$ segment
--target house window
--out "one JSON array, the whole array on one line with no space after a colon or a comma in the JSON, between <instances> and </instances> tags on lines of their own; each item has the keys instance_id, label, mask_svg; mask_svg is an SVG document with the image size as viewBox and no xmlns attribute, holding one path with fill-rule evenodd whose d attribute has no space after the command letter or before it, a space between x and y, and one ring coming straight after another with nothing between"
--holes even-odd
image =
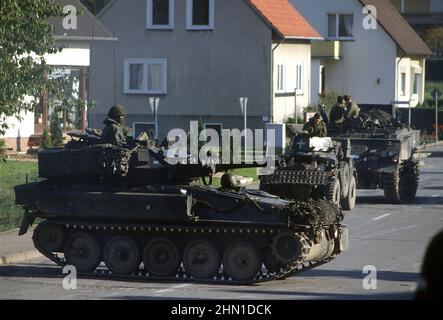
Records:
<instances>
[{"instance_id":1,"label":"house window","mask_svg":"<svg viewBox=\"0 0 443 320\"><path fill-rule=\"evenodd\" d=\"M167 59L125 59L124 64L124 94L167 94Z\"/></svg>"},{"instance_id":2,"label":"house window","mask_svg":"<svg viewBox=\"0 0 443 320\"><path fill-rule=\"evenodd\" d=\"M296 67L296 85L295 89L297 90L297 93L302 93L303 89L303 75L304 77L303 70L303 66L302 64L298 64Z\"/></svg>"},{"instance_id":3,"label":"house window","mask_svg":"<svg viewBox=\"0 0 443 320\"><path fill-rule=\"evenodd\" d=\"M328 14L328 37L338 39L352 39L353 37L352 31L353 25L353 14Z\"/></svg>"},{"instance_id":4,"label":"house window","mask_svg":"<svg viewBox=\"0 0 443 320\"><path fill-rule=\"evenodd\" d=\"M147 29L172 29L174 22L174 0L147 0Z\"/></svg>"},{"instance_id":5,"label":"house window","mask_svg":"<svg viewBox=\"0 0 443 320\"><path fill-rule=\"evenodd\" d=\"M146 132L151 140L155 137L156 128L156 124L153 122L134 122L132 128L133 126L133 138L136 139L141 133Z\"/></svg>"},{"instance_id":6,"label":"house window","mask_svg":"<svg viewBox=\"0 0 443 320\"><path fill-rule=\"evenodd\" d=\"M406 94L406 73L404 72L402 72L400 76L400 92L401 96L405 96Z\"/></svg>"},{"instance_id":7,"label":"house window","mask_svg":"<svg viewBox=\"0 0 443 320\"><path fill-rule=\"evenodd\" d=\"M214 0L187 0L187 28L193 30L210 30L214 28Z\"/></svg>"},{"instance_id":8,"label":"house window","mask_svg":"<svg viewBox=\"0 0 443 320\"><path fill-rule=\"evenodd\" d=\"M278 64L277 67L277 92L284 92L285 88L285 68L284 64Z\"/></svg>"},{"instance_id":9,"label":"house window","mask_svg":"<svg viewBox=\"0 0 443 320\"><path fill-rule=\"evenodd\" d=\"M418 94L420 93L421 81L421 74L419 73L414 73L413 86L413 94L419 95Z\"/></svg>"}]
</instances>

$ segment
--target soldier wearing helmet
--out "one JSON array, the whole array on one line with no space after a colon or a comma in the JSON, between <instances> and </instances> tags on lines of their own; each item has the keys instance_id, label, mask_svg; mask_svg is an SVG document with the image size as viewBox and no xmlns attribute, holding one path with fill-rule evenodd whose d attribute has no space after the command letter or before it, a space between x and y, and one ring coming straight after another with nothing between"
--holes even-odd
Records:
<instances>
[{"instance_id":1,"label":"soldier wearing helmet","mask_svg":"<svg viewBox=\"0 0 443 320\"><path fill-rule=\"evenodd\" d=\"M103 128L101 139L102 143L108 143L116 145L122 147L126 147L126 138L123 129L124 123L124 119L127 114L125 108L120 105L116 105L109 110L107 119L104 120L105 127Z\"/></svg>"}]
</instances>

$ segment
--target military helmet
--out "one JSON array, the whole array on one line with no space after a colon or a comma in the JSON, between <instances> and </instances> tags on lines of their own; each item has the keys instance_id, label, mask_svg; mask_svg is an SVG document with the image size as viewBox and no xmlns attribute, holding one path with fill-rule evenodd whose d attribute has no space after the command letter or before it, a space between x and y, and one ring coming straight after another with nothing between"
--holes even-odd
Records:
<instances>
[{"instance_id":1,"label":"military helmet","mask_svg":"<svg viewBox=\"0 0 443 320\"><path fill-rule=\"evenodd\" d=\"M117 119L123 116L123 117L126 116L127 113L124 107L120 105L116 105L116 106L111 107L108 113L108 117L112 118L113 119Z\"/></svg>"}]
</instances>

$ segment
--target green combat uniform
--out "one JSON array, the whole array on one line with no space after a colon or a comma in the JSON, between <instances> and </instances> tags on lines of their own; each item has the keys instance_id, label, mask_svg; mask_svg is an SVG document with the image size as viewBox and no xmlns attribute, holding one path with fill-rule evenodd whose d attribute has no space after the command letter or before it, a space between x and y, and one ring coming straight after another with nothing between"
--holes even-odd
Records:
<instances>
[{"instance_id":1,"label":"green combat uniform","mask_svg":"<svg viewBox=\"0 0 443 320\"><path fill-rule=\"evenodd\" d=\"M105 127L102 132L101 139L101 143L108 143L116 145L122 147L126 147L126 138L123 129L123 117L127 114L123 107L119 106L114 106L116 107L112 107L108 113L108 118L104 120Z\"/></svg>"},{"instance_id":2,"label":"green combat uniform","mask_svg":"<svg viewBox=\"0 0 443 320\"><path fill-rule=\"evenodd\" d=\"M343 123L345 115L346 109L338 104L335 104L332 108L330 113L330 117L329 122L332 124L339 124Z\"/></svg>"},{"instance_id":3,"label":"green combat uniform","mask_svg":"<svg viewBox=\"0 0 443 320\"><path fill-rule=\"evenodd\" d=\"M321 119L319 123L316 122L316 118L314 117L313 117L304 125L303 130L308 132L310 137L326 137L327 135L327 131L325 123Z\"/></svg>"},{"instance_id":4,"label":"green combat uniform","mask_svg":"<svg viewBox=\"0 0 443 320\"><path fill-rule=\"evenodd\" d=\"M348 119L353 119L358 118L360 110L357 104L353 101L351 101L347 106L347 108L345 114L345 118Z\"/></svg>"}]
</instances>

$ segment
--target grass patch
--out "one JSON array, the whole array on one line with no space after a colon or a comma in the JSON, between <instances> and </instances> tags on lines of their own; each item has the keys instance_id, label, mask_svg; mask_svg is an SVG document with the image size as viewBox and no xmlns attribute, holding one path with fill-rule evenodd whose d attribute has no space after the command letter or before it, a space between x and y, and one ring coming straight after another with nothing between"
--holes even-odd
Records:
<instances>
[{"instance_id":1,"label":"grass patch","mask_svg":"<svg viewBox=\"0 0 443 320\"><path fill-rule=\"evenodd\" d=\"M19 226L24 212L21 206L15 205L15 201L14 186L17 185L26 183L26 176L28 176L28 182L34 182L38 181L38 166L36 162L12 161L0 162L0 232L9 230Z\"/></svg>"}]
</instances>

